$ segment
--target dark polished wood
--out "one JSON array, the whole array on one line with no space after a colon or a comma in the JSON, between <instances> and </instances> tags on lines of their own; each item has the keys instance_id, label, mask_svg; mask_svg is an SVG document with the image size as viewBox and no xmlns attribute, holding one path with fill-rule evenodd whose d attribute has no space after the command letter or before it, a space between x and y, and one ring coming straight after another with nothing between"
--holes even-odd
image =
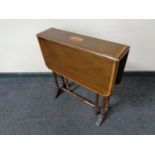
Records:
<instances>
[{"instance_id":1,"label":"dark polished wood","mask_svg":"<svg viewBox=\"0 0 155 155\"><path fill-rule=\"evenodd\" d=\"M69 90L68 79L82 86L91 90L96 93L96 99L94 104L93 102L94 107L99 107L98 104L99 95L104 96L103 101L101 108L101 113L104 115L108 100L108 97L111 96L115 85L120 83L123 71L127 60L129 49L127 45L120 44L108 41L86 36L82 35L53 28L47 30L38 34L37 35L38 39L44 59L46 64L48 68L61 76L63 85L62 90L67 92L73 95L72 91ZM55 78L56 86L58 87L57 81ZM73 94L77 97L79 95Z\"/></svg>"}]
</instances>

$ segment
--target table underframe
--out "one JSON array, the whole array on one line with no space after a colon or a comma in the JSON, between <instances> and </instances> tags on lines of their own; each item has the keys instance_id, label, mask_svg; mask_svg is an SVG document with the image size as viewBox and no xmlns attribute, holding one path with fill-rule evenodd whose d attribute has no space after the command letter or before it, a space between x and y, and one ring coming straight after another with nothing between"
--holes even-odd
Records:
<instances>
[{"instance_id":1,"label":"table underframe","mask_svg":"<svg viewBox=\"0 0 155 155\"><path fill-rule=\"evenodd\" d=\"M63 76L58 74L59 73L53 72L53 75L56 87L56 94L55 96L56 98L64 92L66 92L73 96L77 98L84 103L90 106L94 109L96 115L98 116L96 121L96 125L99 126L101 125L104 120L105 120L108 113L111 108L110 103L109 105L110 101L110 96L102 96L102 103L100 107L99 103L99 99L100 95L96 93L95 97L95 101L92 101L75 92L74 89L71 89L69 84L69 80L67 79ZM61 81L61 85L60 86L60 81L58 80L58 76L59 76Z\"/></svg>"}]
</instances>

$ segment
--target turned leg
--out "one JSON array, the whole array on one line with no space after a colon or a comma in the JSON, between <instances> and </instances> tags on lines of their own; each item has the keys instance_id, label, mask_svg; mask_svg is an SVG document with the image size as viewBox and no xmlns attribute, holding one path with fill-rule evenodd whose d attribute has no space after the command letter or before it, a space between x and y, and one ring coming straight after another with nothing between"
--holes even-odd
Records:
<instances>
[{"instance_id":1,"label":"turned leg","mask_svg":"<svg viewBox=\"0 0 155 155\"><path fill-rule=\"evenodd\" d=\"M99 102L99 94L96 94L95 101L95 103L96 107L94 109L96 114L99 114L100 113Z\"/></svg>"},{"instance_id":2,"label":"turned leg","mask_svg":"<svg viewBox=\"0 0 155 155\"><path fill-rule=\"evenodd\" d=\"M103 100L101 110L101 114L104 115L106 111L107 107L108 99L110 97L103 97Z\"/></svg>"},{"instance_id":3,"label":"turned leg","mask_svg":"<svg viewBox=\"0 0 155 155\"><path fill-rule=\"evenodd\" d=\"M56 93L55 98L57 98L63 91L59 86L59 84L57 79L57 75L54 71L53 74L53 75L56 87Z\"/></svg>"},{"instance_id":4,"label":"turned leg","mask_svg":"<svg viewBox=\"0 0 155 155\"><path fill-rule=\"evenodd\" d=\"M55 83L57 90L59 90L59 86L56 73L54 72L53 71L53 75Z\"/></svg>"},{"instance_id":5,"label":"turned leg","mask_svg":"<svg viewBox=\"0 0 155 155\"><path fill-rule=\"evenodd\" d=\"M65 87L64 77L62 76L60 76L62 83L62 87Z\"/></svg>"},{"instance_id":6,"label":"turned leg","mask_svg":"<svg viewBox=\"0 0 155 155\"><path fill-rule=\"evenodd\" d=\"M102 105L101 110L101 114L99 115L98 116L96 123L97 126L100 126L102 123L104 119L106 112L109 110L108 103L110 101L110 97L108 95L107 97L103 97Z\"/></svg>"},{"instance_id":7,"label":"turned leg","mask_svg":"<svg viewBox=\"0 0 155 155\"><path fill-rule=\"evenodd\" d=\"M68 79L67 79L62 76L61 75L62 85L63 87L69 89L69 86Z\"/></svg>"},{"instance_id":8,"label":"turned leg","mask_svg":"<svg viewBox=\"0 0 155 155\"><path fill-rule=\"evenodd\" d=\"M64 78L65 87L68 89L69 89L68 79Z\"/></svg>"}]
</instances>

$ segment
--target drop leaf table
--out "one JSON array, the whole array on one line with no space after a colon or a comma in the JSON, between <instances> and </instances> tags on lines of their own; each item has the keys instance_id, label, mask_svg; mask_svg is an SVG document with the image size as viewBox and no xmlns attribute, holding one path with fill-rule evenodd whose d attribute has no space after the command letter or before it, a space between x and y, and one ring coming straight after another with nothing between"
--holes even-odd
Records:
<instances>
[{"instance_id":1,"label":"drop leaf table","mask_svg":"<svg viewBox=\"0 0 155 155\"><path fill-rule=\"evenodd\" d=\"M42 53L45 63L49 69L53 72L53 76L56 84L57 92L56 97L58 97L61 93L66 92L76 97L85 103L93 107L98 117L96 123L97 126L101 125L107 113L110 108L110 97L112 95L115 85L120 83L121 79L127 59L129 51L129 46L105 40L95 38L70 32L65 31L54 28L51 28L36 35L37 36ZM77 93L71 88L71 81L88 89L95 93L95 97L94 102ZM103 103L99 104L99 97L102 96L102 102Z\"/></svg>"}]
</instances>

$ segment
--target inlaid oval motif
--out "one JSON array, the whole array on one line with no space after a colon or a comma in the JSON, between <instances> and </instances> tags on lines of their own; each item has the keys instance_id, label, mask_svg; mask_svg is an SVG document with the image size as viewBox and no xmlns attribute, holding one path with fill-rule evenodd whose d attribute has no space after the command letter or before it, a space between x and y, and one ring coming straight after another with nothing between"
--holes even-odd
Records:
<instances>
[{"instance_id":1,"label":"inlaid oval motif","mask_svg":"<svg viewBox=\"0 0 155 155\"><path fill-rule=\"evenodd\" d=\"M70 40L78 42L82 42L84 39L82 37L76 36L72 36L71 35Z\"/></svg>"}]
</instances>

